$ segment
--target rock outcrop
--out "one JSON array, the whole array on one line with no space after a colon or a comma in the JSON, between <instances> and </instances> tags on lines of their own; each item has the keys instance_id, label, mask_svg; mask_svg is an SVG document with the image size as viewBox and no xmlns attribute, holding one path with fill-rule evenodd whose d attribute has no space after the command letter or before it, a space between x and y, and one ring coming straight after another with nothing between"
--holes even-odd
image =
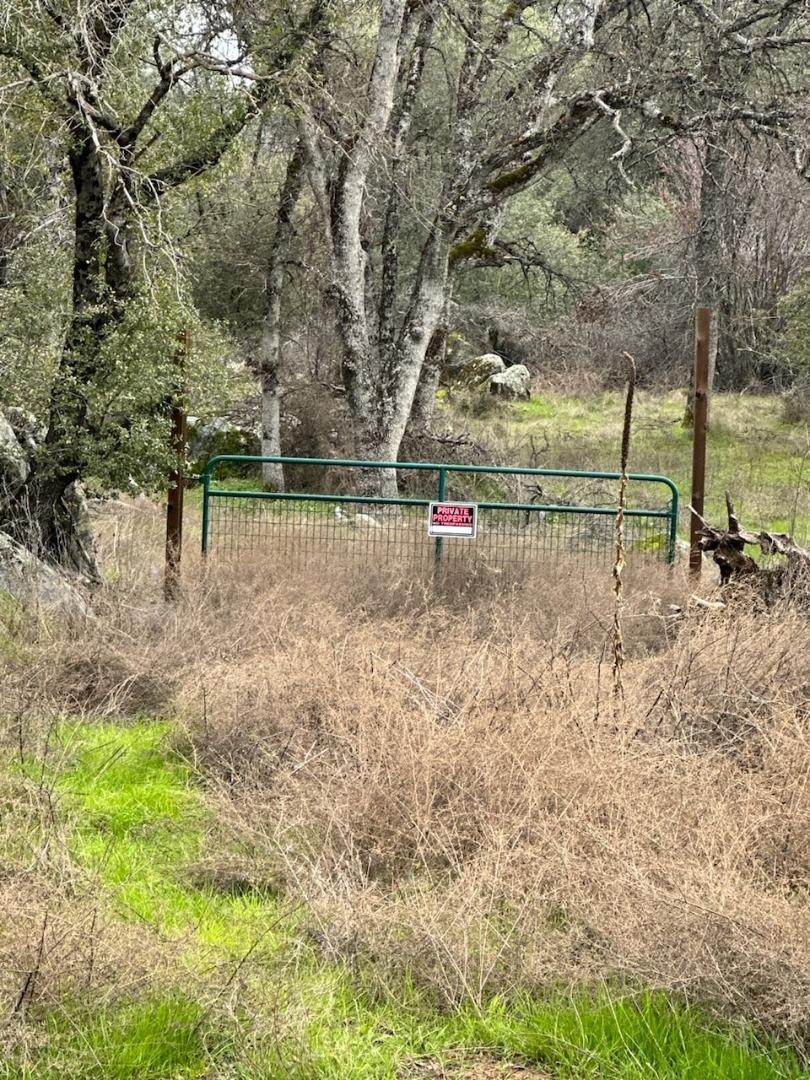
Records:
<instances>
[{"instance_id":1,"label":"rock outcrop","mask_svg":"<svg viewBox=\"0 0 810 1080\"><path fill-rule=\"evenodd\" d=\"M30 513L26 485L31 475L32 464L46 434L33 415L17 408L0 409L0 544L0 589L27 603L36 598L43 607L58 607L76 614L84 605L79 586L100 583L101 574L97 563L90 516L85 494L78 484L70 484L55 510L59 549L59 567L40 559L37 542L36 515Z\"/></svg>"},{"instance_id":2,"label":"rock outcrop","mask_svg":"<svg viewBox=\"0 0 810 1080\"><path fill-rule=\"evenodd\" d=\"M25 484L29 474L28 456L24 451L8 418L0 410L0 508L18 494Z\"/></svg>"},{"instance_id":3,"label":"rock outcrop","mask_svg":"<svg viewBox=\"0 0 810 1080\"><path fill-rule=\"evenodd\" d=\"M505 372L506 368L504 360L498 354L488 353L474 358L468 361L455 372L455 382L457 386L470 389L486 387L494 376Z\"/></svg>"},{"instance_id":4,"label":"rock outcrop","mask_svg":"<svg viewBox=\"0 0 810 1080\"><path fill-rule=\"evenodd\" d=\"M61 572L40 560L23 546L4 533L0 532L0 596L4 593L26 606L70 617L80 617L87 613L87 604L81 591Z\"/></svg>"},{"instance_id":5,"label":"rock outcrop","mask_svg":"<svg viewBox=\"0 0 810 1080\"><path fill-rule=\"evenodd\" d=\"M531 376L528 368L521 364L508 366L500 355L493 353L487 353L469 360L455 371L453 384L456 388L487 392L507 400L528 400L531 394Z\"/></svg>"},{"instance_id":6,"label":"rock outcrop","mask_svg":"<svg viewBox=\"0 0 810 1080\"><path fill-rule=\"evenodd\" d=\"M528 400L531 395L531 375L529 371L524 365L517 364L507 368L503 371L493 374L489 381L490 392L508 400Z\"/></svg>"}]
</instances>

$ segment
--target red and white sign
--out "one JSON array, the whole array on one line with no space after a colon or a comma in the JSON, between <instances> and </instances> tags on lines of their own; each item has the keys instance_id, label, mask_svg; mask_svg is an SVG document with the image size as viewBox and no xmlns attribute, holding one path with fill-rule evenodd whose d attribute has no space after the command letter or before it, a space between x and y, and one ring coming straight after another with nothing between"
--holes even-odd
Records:
<instances>
[{"instance_id":1,"label":"red and white sign","mask_svg":"<svg viewBox=\"0 0 810 1080\"><path fill-rule=\"evenodd\" d=\"M475 538L477 531L478 508L476 504L448 502L432 502L429 507L428 535L433 537L448 538Z\"/></svg>"}]
</instances>

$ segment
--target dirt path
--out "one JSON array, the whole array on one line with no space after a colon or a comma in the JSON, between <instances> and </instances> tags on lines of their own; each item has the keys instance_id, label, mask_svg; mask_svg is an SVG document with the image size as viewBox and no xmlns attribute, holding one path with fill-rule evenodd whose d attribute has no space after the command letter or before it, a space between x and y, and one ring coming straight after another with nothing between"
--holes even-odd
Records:
<instances>
[{"instance_id":1,"label":"dirt path","mask_svg":"<svg viewBox=\"0 0 810 1080\"><path fill-rule=\"evenodd\" d=\"M532 1065L497 1060L490 1055L472 1055L468 1052L456 1054L451 1051L440 1056L416 1060L410 1063L401 1074L402 1080L551 1080L551 1075Z\"/></svg>"}]
</instances>

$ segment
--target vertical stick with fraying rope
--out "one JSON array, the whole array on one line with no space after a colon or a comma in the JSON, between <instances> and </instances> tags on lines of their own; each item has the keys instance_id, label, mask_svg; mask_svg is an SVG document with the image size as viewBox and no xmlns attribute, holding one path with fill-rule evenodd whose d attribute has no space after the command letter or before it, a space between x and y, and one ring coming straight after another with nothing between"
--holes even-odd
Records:
<instances>
[{"instance_id":1,"label":"vertical stick with fraying rope","mask_svg":"<svg viewBox=\"0 0 810 1080\"><path fill-rule=\"evenodd\" d=\"M623 573L626 561L625 540L625 513L627 501L628 471L632 419L637 373L636 362L630 354L624 353L629 365L628 383L621 450L621 474L618 509L615 522L615 558L613 573L615 601L613 627L613 678L614 713L618 715L619 711L623 711L624 699L622 676L624 661L624 645L621 624L621 618L623 603Z\"/></svg>"}]
</instances>

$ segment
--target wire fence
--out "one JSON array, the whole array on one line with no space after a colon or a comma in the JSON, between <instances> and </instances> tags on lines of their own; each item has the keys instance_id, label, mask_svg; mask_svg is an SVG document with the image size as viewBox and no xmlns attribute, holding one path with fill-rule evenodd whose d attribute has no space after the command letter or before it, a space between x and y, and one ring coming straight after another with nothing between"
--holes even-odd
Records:
<instances>
[{"instance_id":1,"label":"wire fence","mask_svg":"<svg viewBox=\"0 0 810 1080\"><path fill-rule=\"evenodd\" d=\"M317 459L221 456L211 460L203 477L203 554L268 558L295 568L314 563L351 563L416 571L446 572L455 568L521 571L565 556L604 566L612 559L619 473L410 463L395 464ZM667 477L631 474L629 507L625 523L627 560L674 561L679 492ZM297 476L306 476L308 467L333 486L331 491L294 493L234 489L214 480L217 468L269 461L295 467ZM460 500L476 511L477 527L475 538L429 535L430 509ZM419 491L389 498L365 494L376 471L397 469L400 492Z\"/></svg>"}]
</instances>

